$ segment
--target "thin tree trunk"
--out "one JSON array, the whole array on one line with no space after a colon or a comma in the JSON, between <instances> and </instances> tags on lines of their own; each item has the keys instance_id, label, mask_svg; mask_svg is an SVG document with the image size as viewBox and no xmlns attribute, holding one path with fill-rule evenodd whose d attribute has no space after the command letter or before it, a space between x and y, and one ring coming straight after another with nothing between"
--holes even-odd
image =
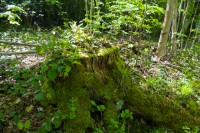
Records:
<instances>
[{"instance_id":1,"label":"thin tree trunk","mask_svg":"<svg viewBox=\"0 0 200 133\"><path fill-rule=\"evenodd\" d=\"M200 36L198 32L197 32L196 32L192 43L192 47L193 47L197 39L198 39L198 42L200 42ZM200 28L197 28L197 31L199 31L200 29Z\"/></svg>"},{"instance_id":2,"label":"thin tree trunk","mask_svg":"<svg viewBox=\"0 0 200 133\"><path fill-rule=\"evenodd\" d=\"M92 20L93 12L94 5L94 1L92 0L91 0L90 5L90 20Z\"/></svg>"},{"instance_id":3,"label":"thin tree trunk","mask_svg":"<svg viewBox=\"0 0 200 133\"><path fill-rule=\"evenodd\" d=\"M85 7L86 17L89 17L87 16L88 14L88 2L89 1L85 0Z\"/></svg>"},{"instance_id":4,"label":"thin tree trunk","mask_svg":"<svg viewBox=\"0 0 200 133\"><path fill-rule=\"evenodd\" d=\"M185 10L182 22L183 22L182 25L180 33L181 34L180 41L181 49L183 49L183 36L182 36L185 32L185 28L184 30L185 26L185 22L187 17L187 13L189 8L190 2L190 0L188 0L187 3L186 10Z\"/></svg>"},{"instance_id":5,"label":"thin tree trunk","mask_svg":"<svg viewBox=\"0 0 200 133\"><path fill-rule=\"evenodd\" d=\"M160 37L158 44L157 51L156 50L156 55L158 59L158 60L165 55L167 42L170 29L172 21L173 15L172 16L173 12L174 0L168 0L167 3L165 16L163 26L163 28L161 32Z\"/></svg>"},{"instance_id":6,"label":"thin tree trunk","mask_svg":"<svg viewBox=\"0 0 200 133\"><path fill-rule=\"evenodd\" d=\"M177 8L178 4L178 0L174 0L174 7L173 11L174 9L173 18L172 29L171 44L171 54L172 56L175 52L177 48L177 40L176 36L177 32L177 12L178 14Z\"/></svg>"},{"instance_id":7,"label":"thin tree trunk","mask_svg":"<svg viewBox=\"0 0 200 133\"><path fill-rule=\"evenodd\" d=\"M192 19L190 27L190 32L188 38L186 42L186 46L188 44L189 40L191 37L192 29L194 21L195 18L198 10L200 0L198 0L195 10L195 12Z\"/></svg>"},{"instance_id":8,"label":"thin tree trunk","mask_svg":"<svg viewBox=\"0 0 200 133\"><path fill-rule=\"evenodd\" d=\"M139 47L141 45L142 35L142 28L144 23L145 17L146 19L147 5L147 0L143 1L145 2L145 9L143 13L143 16L141 24L139 28L138 42ZM137 67L138 59L138 55L137 53L136 60L136 64L135 64Z\"/></svg>"},{"instance_id":9,"label":"thin tree trunk","mask_svg":"<svg viewBox=\"0 0 200 133\"><path fill-rule=\"evenodd\" d=\"M179 29L178 29L180 25L181 21L180 23L181 19L181 13L182 15L181 11L183 4L183 0L181 0L181 2L179 6L178 13L178 20L177 27L177 31L179 31Z\"/></svg>"}]
</instances>

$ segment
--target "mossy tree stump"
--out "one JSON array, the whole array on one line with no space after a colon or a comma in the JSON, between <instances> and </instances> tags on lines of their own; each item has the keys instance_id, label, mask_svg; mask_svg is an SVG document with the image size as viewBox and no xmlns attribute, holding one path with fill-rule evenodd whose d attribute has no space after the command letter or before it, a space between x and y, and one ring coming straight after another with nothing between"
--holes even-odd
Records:
<instances>
[{"instance_id":1,"label":"mossy tree stump","mask_svg":"<svg viewBox=\"0 0 200 133\"><path fill-rule=\"evenodd\" d=\"M127 108L135 113L140 115L146 119L148 119L153 122L156 126L161 127L166 127L175 131L180 131L181 127L185 125L192 127L197 126L200 122L200 111L190 111L185 109L180 106L175 106L172 100L163 97L145 92L138 84L139 81L137 81L131 77L130 71L126 67L121 58L120 59L119 49L115 47L98 50L97 55L80 54L79 64L70 64L71 70L67 77L59 77L54 81L48 82L48 89L54 91L54 95L50 99L50 104L53 104L67 114L72 115L72 117L69 116L63 123L66 132L73 133L79 133L90 132L101 123L100 125L104 127L105 131L108 131L109 127L112 123L111 124L111 119L118 121L119 119L121 109L118 108L116 104L121 100L125 101L122 109ZM95 101L98 104L104 105L106 109L99 115L92 112L91 100ZM138 127L134 126L134 121L129 121L129 124L133 126L128 129L133 132L137 130ZM70 109L74 106L74 112Z\"/></svg>"}]
</instances>

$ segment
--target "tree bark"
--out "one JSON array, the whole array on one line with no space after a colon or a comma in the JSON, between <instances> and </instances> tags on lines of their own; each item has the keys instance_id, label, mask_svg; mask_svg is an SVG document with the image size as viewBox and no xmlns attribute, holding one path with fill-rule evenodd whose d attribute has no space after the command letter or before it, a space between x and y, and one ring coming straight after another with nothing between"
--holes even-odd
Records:
<instances>
[{"instance_id":1,"label":"tree bark","mask_svg":"<svg viewBox=\"0 0 200 133\"><path fill-rule=\"evenodd\" d=\"M173 15L172 15L174 11L173 12L174 8L174 0L168 0L167 3L165 16L163 26L163 28L161 32L160 37L158 44L158 49L157 47L156 55L158 58L159 59L165 55L167 42L170 29L172 22Z\"/></svg>"},{"instance_id":2,"label":"tree bark","mask_svg":"<svg viewBox=\"0 0 200 133\"><path fill-rule=\"evenodd\" d=\"M188 38L186 42L186 46L191 38L193 26L195 18L197 15L198 10L200 1L198 1L196 7L195 8L195 12L192 19L190 27L190 32Z\"/></svg>"},{"instance_id":3,"label":"tree bark","mask_svg":"<svg viewBox=\"0 0 200 133\"><path fill-rule=\"evenodd\" d=\"M174 7L173 11L174 9L173 16L173 20L172 29L171 44L171 55L174 54L177 48L177 40L176 36L177 32L177 15L178 11L177 10L178 0L174 0Z\"/></svg>"},{"instance_id":4,"label":"tree bark","mask_svg":"<svg viewBox=\"0 0 200 133\"><path fill-rule=\"evenodd\" d=\"M180 33L181 34L180 39L180 44L182 50L183 48L183 34L185 34L185 22L187 17L187 13L189 8L190 2L190 0L188 0L187 3L186 9L185 9L183 18L182 23L182 25Z\"/></svg>"}]
</instances>

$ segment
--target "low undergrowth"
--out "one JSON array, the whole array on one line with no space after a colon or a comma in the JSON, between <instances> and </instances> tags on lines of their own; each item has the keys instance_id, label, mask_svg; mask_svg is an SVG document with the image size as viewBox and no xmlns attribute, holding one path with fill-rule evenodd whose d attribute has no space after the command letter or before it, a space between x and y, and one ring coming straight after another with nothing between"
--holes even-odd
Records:
<instances>
[{"instance_id":1,"label":"low undergrowth","mask_svg":"<svg viewBox=\"0 0 200 133\"><path fill-rule=\"evenodd\" d=\"M100 36L89 33L81 26L73 23L69 29L63 31L59 26L50 31L45 31L38 29L33 31L11 32L1 32L1 37L5 40L20 40L23 42L29 42L39 44L35 49L37 53L29 56L1 56L0 65L0 110L0 131L5 132L56 132L61 133L68 130L76 128L77 131L81 131L99 133L107 132L114 133L119 132L119 133L135 131L136 132L150 132L154 133L165 132L174 132L168 125L162 124L162 118L158 120L152 116L144 115L141 111L145 111L139 108L138 110L130 108L125 99L127 86L137 85L137 88L141 88L141 92L136 92L141 95L144 103L143 105L147 115L149 110L145 108L147 102L149 107L156 103L149 103L148 98L155 97L157 101L164 99L173 102L174 107L180 108L186 111L191 111L194 117L199 116L200 100L200 79L199 75L200 71L199 64L200 66L199 54L200 48L196 44L194 48L189 50L180 52L181 54L176 56L167 62L162 61L158 63L153 62L150 55L153 55L153 46L140 50L134 51L134 44L129 44L121 48L121 55L123 60L126 64L118 62L117 66L123 65L123 69L118 68L117 76L119 76L117 80L113 81L107 77L112 72L114 72L112 66L108 67L110 71L105 73L105 68L104 64L99 69L89 63L97 64L95 56L103 54L98 50L103 47L108 49L112 47L117 47L127 41L123 40L120 44L114 39L110 39L106 36ZM98 82L102 82L95 79L90 72L84 73L88 76L81 76L74 78L74 82L71 82L70 75L72 75L75 66L79 68L83 63L80 58L86 59L85 67L94 72L104 80L100 88L105 90L99 90L95 96L88 95L88 91L95 91L98 87ZM177 128L183 132L190 133L199 133L199 125L183 125ZM16 49L20 49L22 47L14 47L1 44L0 48L5 51ZM128 83L125 79L128 71L124 71L125 67L129 69L128 73L132 74L133 83ZM30 60L32 58L38 59L37 63L26 65L23 64L24 59ZM113 63L112 57L107 57L101 61L104 62ZM55 89L70 89L63 95L64 91L56 92ZM112 95L119 86L120 94ZM63 84L67 86L72 86L76 89L63 88ZM73 127L70 122L76 121L80 122ZM88 55L93 59L87 61ZM70 85L64 82L66 78ZM63 100L63 97L66 103L58 102ZM142 96L144 91L147 97ZM152 109L154 111L158 110L157 107ZM141 102L134 101L136 105ZM87 81L81 80L86 77ZM30 50L27 46L23 48ZM39 58L38 54L44 58ZM83 84L87 86L78 86ZM179 112L176 112L178 117ZM131 97L129 100L135 98ZM106 83L110 82L114 84Z\"/></svg>"}]
</instances>

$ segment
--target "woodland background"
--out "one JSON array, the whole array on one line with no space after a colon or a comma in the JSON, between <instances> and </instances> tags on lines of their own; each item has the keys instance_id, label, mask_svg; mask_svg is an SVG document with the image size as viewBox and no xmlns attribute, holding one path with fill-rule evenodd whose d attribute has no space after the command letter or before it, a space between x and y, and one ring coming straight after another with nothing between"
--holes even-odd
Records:
<instances>
[{"instance_id":1,"label":"woodland background","mask_svg":"<svg viewBox=\"0 0 200 133\"><path fill-rule=\"evenodd\" d=\"M41 133L45 132L60 133L64 132L68 133L81 133L85 132L90 133L150 133L182 132L191 133L199 133L200 124L200 75L200 11L199 0L28 0L24 1L20 0L1 0L0 5L0 132L22 132Z\"/></svg>"}]
</instances>

